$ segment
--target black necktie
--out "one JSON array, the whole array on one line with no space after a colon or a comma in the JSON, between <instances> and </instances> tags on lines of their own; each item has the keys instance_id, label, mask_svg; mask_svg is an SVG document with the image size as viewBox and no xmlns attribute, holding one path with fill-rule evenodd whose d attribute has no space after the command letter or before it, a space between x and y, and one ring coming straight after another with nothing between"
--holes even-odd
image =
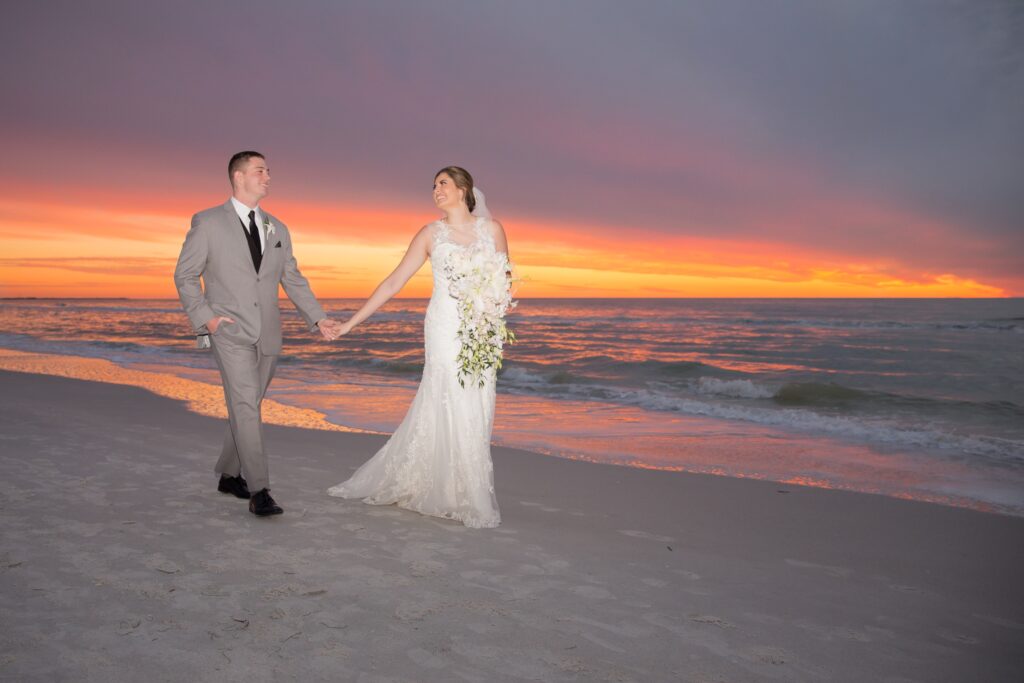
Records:
<instances>
[{"instance_id":1,"label":"black necktie","mask_svg":"<svg viewBox=\"0 0 1024 683\"><path fill-rule=\"evenodd\" d=\"M257 232L258 228L255 221L255 210L248 213L249 223L248 230L246 231L249 248L252 259L256 272L259 272L262 259L261 241Z\"/></svg>"}]
</instances>

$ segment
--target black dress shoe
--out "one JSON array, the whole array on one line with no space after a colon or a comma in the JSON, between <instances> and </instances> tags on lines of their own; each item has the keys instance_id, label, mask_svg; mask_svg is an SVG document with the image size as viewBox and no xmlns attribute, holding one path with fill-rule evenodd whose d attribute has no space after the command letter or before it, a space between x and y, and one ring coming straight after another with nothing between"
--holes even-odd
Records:
<instances>
[{"instance_id":1,"label":"black dress shoe","mask_svg":"<svg viewBox=\"0 0 1024 683\"><path fill-rule=\"evenodd\" d=\"M266 516L282 514L283 510L280 506L279 507L270 495L268 489L265 488L252 495L249 505L250 512L258 516Z\"/></svg>"},{"instance_id":2,"label":"black dress shoe","mask_svg":"<svg viewBox=\"0 0 1024 683\"><path fill-rule=\"evenodd\" d=\"M251 497L246 482L242 476L232 477L222 474L218 486L218 491L226 494L230 494L243 499L248 499Z\"/></svg>"}]
</instances>

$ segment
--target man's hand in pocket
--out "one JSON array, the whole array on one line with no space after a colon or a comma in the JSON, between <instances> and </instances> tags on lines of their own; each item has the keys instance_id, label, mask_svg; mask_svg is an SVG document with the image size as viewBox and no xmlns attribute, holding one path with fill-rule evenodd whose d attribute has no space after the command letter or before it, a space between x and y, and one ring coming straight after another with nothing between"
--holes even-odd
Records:
<instances>
[{"instance_id":1,"label":"man's hand in pocket","mask_svg":"<svg viewBox=\"0 0 1024 683\"><path fill-rule=\"evenodd\" d=\"M233 323L235 322L232 318L224 316L216 316L207 323L207 327L211 334L215 334L222 323L226 322L229 323Z\"/></svg>"}]
</instances>

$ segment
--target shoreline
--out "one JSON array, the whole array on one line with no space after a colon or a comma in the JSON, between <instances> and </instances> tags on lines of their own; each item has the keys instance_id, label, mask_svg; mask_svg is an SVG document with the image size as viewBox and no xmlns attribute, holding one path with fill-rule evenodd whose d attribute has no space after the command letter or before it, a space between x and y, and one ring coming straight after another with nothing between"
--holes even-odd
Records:
<instances>
[{"instance_id":1,"label":"shoreline","mask_svg":"<svg viewBox=\"0 0 1024 683\"><path fill-rule=\"evenodd\" d=\"M505 445L542 456L573 461L610 464L619 467L681 472L834 490L866 493L899 499L923 501L960 508L1024 518L1024 508L1008 502L1007 493L971 497L953 491L918 485L916 469L902 470L898 467L920 467L914 463L901 463L902 454L866 444L854 444L829 437L780 432L781 440L756 432L769 427L731 423L711 417L675 415L676 422L689 421L685 440L675 442L686 451L682 462L629 450L613 458L595 453L587 440L562 434L557 448L518 432L502 435L503 423L496 424L493 445ZM67 354L31 352L0 346L0 371L12 371L140 387L157 395L187 402L189 410L205 416L227 418L219 379L215 385L159 366L121 364L108 359ZM322 406L305 407L274 399L275 393L287 397L286 378L280 375L263 405L264 423L341 432L388 434L372 419L373 427L353 426L367 423L366 415L340 415ZM718 460L724 448L733 461L755 462L760 458L771 462L796 451L802 454L810 473L794 470L760 471L754 466L738 471L734 462ZM852 478L814 476L816 453L826 453L835 467L841 461L855 467ZM513 394L499 396L499 411L516 411L521 397ZM573 419L587 420L574 401L560 407ZM971 481L971 472L952 470L943 474L962 482ZM727 436L717 427L704 437L709 425L728 425Z\"/></svg>"},{"instance_id":2,"label":"shoreline","mask_svg":"<svg viewBox=\"0 0 1024 683\"><path fill-rule=\"evenodd\" d=\"M494 449L496 484L503 520L496 530L475 530L389 506L377 507L330 497L324 489L343 479L382 444L385 436L267 426L273 490L286 513L273 521L253 518L242 502L216 493L212 471L224 421L190 413L182 403L134 387L2 371L0 478L2 504L0 677L44 681L73 675L79 681L162 679L173 664L176 680L403 680L708 681L1018 680L1024 668L1024 519L915 501L760 481L571 461L500 447Z\"/></svg>"},{"instance_id":3,"label":"shoreline","mask_svg":"<svg viewBox=\"0 0 1024 683\"><path fill-rule=\"evenodd\" d=\"M15 372L96 382L119 386L129 386L143 389L159 397L183 401L189 410L199 415L227 419L227 414L222 387L163 373L156 373L126 368L110 360L80 356L25 352L0 346L0 372ZM265 399L262 403L264 423L308 428L334 432L375 433L370 430L364 430L328 422L322 413L308 409L285 405L271 399ZM54 364L55 359L67 360L65 364Z\"/></svg>"},{"instance_id":4,"label":"shoreline","mask_svg":"<svg viewBox=\"0 0 1024 683\"><path fill-rule=\"evenodd\" d=\"M732 471L699 454L729 448L756 460L759 452L773 459L788 450L810 453L828 451L835 460L838 454L851 463L863 457L867 463L884 452L866 444L852 444L822 436L788 434L782 444L761 437L750 444L736 436L720 442L721 436L701 436L706 424L726 423L719 419L695 416L677 416L676 420L690 420L697 436L696 445L690 445L688 459L684 464L645 461L628 454L614 459L602 459L587 453L585 444L578 445L578 450L554 450L539 443L521 444L501 442L500 424L496 425L493 443L548 458L640 469L698 474L775 483L781 485L799 485L929 503L1024 518L1024 508L920 488L909 488L906 493L896 489L866 487L867 479L848 481L781 472L770 474ZM207 417L226 419L222 386L172 373L160 368L120 364L110 359L70 354L27 351L0 346L0 372L18 372L106 383L116 386L136 386L161 396L186 402L188 410ZM269 424L341 432L388 434L377 429L349 425L316 408L307 408L273 399L272 386L269 396L263 400L263 422ZM887 481L898 471L877 470L877 482ZM517 395L501 396L507 402L518 400ZM278 377L278 391L286 379ZM889 465L882 461L871 465L881 467Z\"/></svg>"}]
</instances>

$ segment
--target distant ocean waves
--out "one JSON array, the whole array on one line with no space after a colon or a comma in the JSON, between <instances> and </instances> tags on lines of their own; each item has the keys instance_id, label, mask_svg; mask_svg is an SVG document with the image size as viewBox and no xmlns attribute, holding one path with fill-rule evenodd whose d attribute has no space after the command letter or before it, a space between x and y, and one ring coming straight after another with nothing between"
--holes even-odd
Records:
<instances>
[{"instance_id":1,"label":"distant ocean waves","mask_svg":"<svg viewBox=\"0 0 1024 683\"><path fill-rule=\"evenodd\" d=\"M566 370L546 371L530 370L517 365L507 369L502 376L503 390L515 393L538 393L548 397L611 402L651 410L744 421L848 439L860 442L943 450L951 456L983 456L1002 466L1024 468L1024 442L1015 431L1010 437L963 434L944 426L943 416L955 414L961 424L974 420L976 424L1017 420L1024 425L1024 407L1008 402L977 402L935 399L859 390L832 383L796 382L776 384L747 379L725 379L700 375L700 368L683 369L677 365L671 366L676 378L684 374L697 375L688 381L647 382L646 386L606 383L591 377L574 377Z\"/></svg>"},{"instance_id":2,"label":"distant ocean waves","mask_svg":"<svg viewBox=\"0 0 1024 683\"><path fill-rule=\"evenodd\" d=\"M587 459L785 479L789 476L842 486L856 476L871 482L871 472L852 472L850 461L885 469L897 461L918 490L937 490L1024 509L1024 300L525 300L510 321L521 342L509 348L498 386L504 411L496 436L508 443L562 455L584 454ZM309 333L287 302L282 305L286 344L274 386L282 402L319 410L352 427L389 431L400 419L423 370L422 329L425 300L395 300L349 336L330 344ZM28 351L101 358L127 365L217 380L211 357L194 349L194 337L177 302L120 300L0 301L0 346ZM789 435L831 440L836 446L815 448L814 464L786 460L784 447L769 466L757 466L755 455L730 462L728 439L759 439L764 452L785 442ZM710 424L721 463L694 465L693 452L679 446ZM846 464L829 465L827 454L840 446L869 449L863 457L845 454ZM341 299L325 303L335 317L347 317L361 302ZM909 495L894 482L885 492ZM875 490L855 481L853 488Z\"/></svg>"},{"instance_id":3,"label":"distant ocean waves","mask_svg":"<svg viewBox=\"0 0 1024 683\"><path fill-rule=\"evenodd\" d=\"M854 320L827 318L818 319L784 318L775 319L770 318L738 317L732 320L719 320L741 326L783 329L787 328L853 330L987 330L1014 333L1024 333L1024 317L997 318L965 321ZM620 326L640 322L645 322L642 316L625 314L601 318L590 318L588 322L598 325ZM564 320L554 316L530 315L529 319L532 324L564 324ZM692 318L681 316L659 317L659 323L685 325L695 322Z\"/></svg>"},{"instance_id":4,"label":"distant ocean waves","mask_svg":"<svg viewBox=\"0 0 1024 683\"><path fill-rule=\"evenodd\" d=\"M499 385L504 393L619 404L648 410L744 421L871 443L941 450L952 456L985 456L1007 467L1024 467L1024 433L1009 428L1015 423L1024 425L1024 406L1008 401L979 401L938 398L854 388L834 382L763 380L752 374L727 370L699 362L621 361L605 356L589 356L566 365L510 360L502 371ZM293 376L301 376L303 366L317 365L320 372L309 371L324 381L333 381L323 366L372 373L377 372L416 381L422 371L422 361L414 353L406 360L357 356L351 352L335 351L314 359L291 358L287 363ZM999 433L1000 422L1006 427L1007 436L964 433L963 425L988 426L986 431Z\"/></svg>"},{"instance_id":5,"label":"distant ocean waves","mask_svg":"<svg viewBox=\"0 0 1024 683\"><path fill-rule=\"evenodd\" d=\"M509 349L498 390L507 393L613 403L651 410L747 421L868 442L913 446L1005 458L1005 464L1016 466L1024 455L1024 354L1018 334L1024 330L1021 300L948 301L600 300L527 300L512 322L523 342ZM120 362L168 363L203 367L210 360L192 348L192 337L177 302L120 300L26 301L0 303L0 346L104 358ZM352 335L332 345L307 333L288 304L283 305L287 342L281 370L314 382L331 381L332 370L416 382L422 370L422 300L394 301ZM335 312L354 309L358 302L329 302Z\"/></svg>"}]
</instances>

